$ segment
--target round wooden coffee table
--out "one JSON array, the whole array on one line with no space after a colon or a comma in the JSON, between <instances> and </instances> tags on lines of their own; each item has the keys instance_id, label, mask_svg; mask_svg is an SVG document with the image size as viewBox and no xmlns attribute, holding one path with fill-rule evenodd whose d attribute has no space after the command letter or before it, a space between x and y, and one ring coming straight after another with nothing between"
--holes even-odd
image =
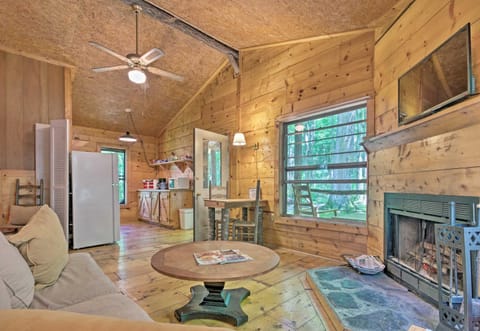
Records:
<instances>
[{"instance_id":1,"label":"round wooden coffee table","mask_svg":"<svg viewBox=\"0 0 480 331\"><path fill-rule=\"evenodd\" d=\"M248 317L241 308L240 303L251 294L247 288L224 289L226 281L243 279L267 273L276 267L280 260L278 255L272 250L263 246L237 241L201 241L171 246L158 252L151 258L151 265L157 272L176 278L204 282L204 286L198 285L191 288L192 299L184 306L174 311L176 318L182 322L193 319L203 318L214 319L230 323L236 326L240 325L248 321ZM236 249L252 258L252 260L235 263L208 265L198 265L193 254L213 250L228 250Z\"/></svg>"}]
</instances>

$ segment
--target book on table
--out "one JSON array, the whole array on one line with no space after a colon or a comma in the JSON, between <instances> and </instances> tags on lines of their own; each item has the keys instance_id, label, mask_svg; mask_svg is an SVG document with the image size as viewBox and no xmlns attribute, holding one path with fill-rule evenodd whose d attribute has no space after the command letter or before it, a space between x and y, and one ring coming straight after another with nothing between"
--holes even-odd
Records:
<instances>
[{"instance_id":1,"label":"book on table","mask_svg":"<svg viewBox=\"0 0 480 331\"><path fill-rule=\"evenodd\" d=\"M194 257L198 265L205 265L222 264L242 262L253 259L249 256L240 252L239 250L233 249L228 249L224 250L211 250L202 252L194 253Z\"/></svg>"}]
</instances>

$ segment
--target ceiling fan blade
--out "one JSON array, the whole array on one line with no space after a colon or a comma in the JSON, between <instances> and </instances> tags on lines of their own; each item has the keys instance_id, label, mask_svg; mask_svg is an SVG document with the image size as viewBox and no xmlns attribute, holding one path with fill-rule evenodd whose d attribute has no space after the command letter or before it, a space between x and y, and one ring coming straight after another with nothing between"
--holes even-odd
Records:
<instances>
[{"instance_id":1,"label":"ceiling fan blade","mask_svg":"<svg viewBox=\"0 0 480 331\"><path fill-rule=\"evenodd\" d=\"M164 70L153 67L147 67L146 69L150 72L154 74L162 76L175 80L179 81L183 81L184 79L184 77L178 75Z\"/></svg>"},{"instance_id":2,"label":"ceiling fan blade","mask_svg":"<svg viewBox=\"0 0 480 331\"><path fill-rule=\"evenodd\" d=\"M91 41L89 41L89 44L111 55L125 62L130 63L132 62L128 59L128 58L113 51L95 42Z\"/></svg>"},{"instance_id":3,"label":"ceiling fan blade","mask_svg":"<svg viewBox=\"0 0 480 331\"><path fill-rule=\"evenodd\" d=\"M146 66L152 63L157 60L164 55L163 51L157 48L153 48L144 54L140 57L140 61L142 65Z\"/></svg>"},{"instance_id":4,"label":"ceiling fan blade","mask_svg":"<svg viewBox=\"0 0 480 331\"><path fill-rule=\"evenodd\" d=\"M106 67L99 67L93 68L91 69L95 72L102 72L113 71L117 70L128 69L129 67L129 66L125 64L125 65L110 66Z\"/></svg>"}]
</instances>

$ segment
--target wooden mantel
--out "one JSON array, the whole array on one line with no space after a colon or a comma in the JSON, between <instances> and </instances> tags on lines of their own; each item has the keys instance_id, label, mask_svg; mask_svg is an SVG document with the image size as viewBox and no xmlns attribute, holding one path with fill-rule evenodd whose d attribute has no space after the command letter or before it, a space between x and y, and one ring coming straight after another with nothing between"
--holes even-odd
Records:
<instances>
[{"instance_id":1,"label":"wooden mantel","mask_svg":"<svg viewBox=\"0 0 480 331\"><path fill-rule=\"evenodd\" d=\"M367 152L369 153L409 143L448 132L457 130L480 123L480 95L475 95L463 101L432 115L406 125L401 126L389 132L368 138L364 140L363 145Z\"/></svg>"}]
</instances>

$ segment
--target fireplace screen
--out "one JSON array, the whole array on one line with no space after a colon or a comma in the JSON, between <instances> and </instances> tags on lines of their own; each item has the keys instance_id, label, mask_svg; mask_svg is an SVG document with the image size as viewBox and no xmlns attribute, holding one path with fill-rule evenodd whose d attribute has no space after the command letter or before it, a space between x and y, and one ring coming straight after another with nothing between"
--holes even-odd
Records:
<instances>
[{"instance_id":1,"label":"fireplace screen","mask_svg":"<svg viewBox=\"0 0 480 331\"><path fill-rule=\"evenodd\" d=\"M385 193L385 253L384 260L387 273L431 303L437 304L439 296L438 281L439 268L437 262L435 235L435 225L442 224L451 224L451 201L455 204L454 216L456 225L463 227L470 227L475 226L475 207L479 202L479 197L426 195L420 194ZM463 272L464 268L460 250L448 247L441 247L440 251L442 288L453 295L462 295L464 277ZM456 279L452 283L451 279Z\"/></svg>"},{"instance_id":2,"label":"fireplace screen","mask_svg":"<svg viewBox=\"0 0 480 331\"><path fill-rule=\"evenodd\" d=\"M435 231L435 222L428 221L416 218L398 215L394 215L394 223L392 241L392 255L388 257L393 261L409 269L414 273L427 279L432 282L436 283L438 279L438 270L436 256ZM443 284L449 284L448 280L450 273L457 273L458 284L452 284L452 290L461 294L462 290L463 269L461 255L452 250L446 248L441 250Z\"/></svg>"}]
</instances>

